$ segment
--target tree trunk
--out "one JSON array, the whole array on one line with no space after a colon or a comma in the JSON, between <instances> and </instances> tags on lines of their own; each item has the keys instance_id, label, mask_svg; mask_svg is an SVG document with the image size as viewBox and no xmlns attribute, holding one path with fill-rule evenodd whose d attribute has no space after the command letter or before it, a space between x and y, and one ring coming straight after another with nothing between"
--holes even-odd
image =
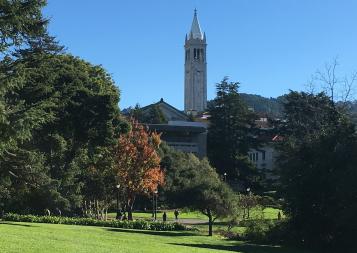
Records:
<instances>
[{"instance_id":1,"label":"tree trunk","mask_svg":"<svg viewBox=\"0 0 357 253\"><path fill-rule=\"evenodd\" d=\"M128 215L127 219L128 217L128 220L133 220L132 211L132 206L130 205L128 205L127 211Z\"/></svg>"},{"instance_id":2,"label":"tree trunk","mask_svg":"<svg viewBox=\"0 0 357 253\"><path fill-rule=\"evenodd\" d=\"M133 197L131 198L129 198L127 204L127 210L128 216L128 220L133 220L132 212L133 210L133 206L135 198Z\"/></svg>"},{"instance_id":3,"label":"tree trunk","mask_svg":"<svg viewBox=\"0 0 357 253\"><path fill-rule=\"evenodd\" d=\"M209 215L207 215L209 219L208 226L209 226L209 230L208 235L211 236L213 235L213 220L212 216L211 211L210 209L207 209L207 214Z\"/></svg>"}]
</instances>

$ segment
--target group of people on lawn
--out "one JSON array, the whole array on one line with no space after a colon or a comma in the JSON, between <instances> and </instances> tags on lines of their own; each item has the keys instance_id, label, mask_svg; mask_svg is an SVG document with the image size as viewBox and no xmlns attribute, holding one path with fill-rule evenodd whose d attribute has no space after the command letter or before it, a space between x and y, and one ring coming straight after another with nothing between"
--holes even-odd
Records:
<instances>
[{"instance_id":1,"label":"group of people on lawn","mask_svg":"<svg viewBox=\"0 0 357 253\"><path fill-rule=\"evenodd\" d=\"M123 215L120 211L117 215L116 219L125 220L127 220L126 214L125 211ZM174 211L175 221L178 221L179 212L176 208ZM162 218L164 223L165 222L167 221L167 214L164 210Z\"/></svg>"}]
</instances>

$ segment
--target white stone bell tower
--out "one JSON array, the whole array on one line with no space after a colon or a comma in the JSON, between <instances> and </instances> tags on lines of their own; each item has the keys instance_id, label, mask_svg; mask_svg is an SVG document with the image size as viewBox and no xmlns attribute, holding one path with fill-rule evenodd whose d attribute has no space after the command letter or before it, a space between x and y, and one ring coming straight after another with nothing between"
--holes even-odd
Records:
<instances>
[{"instance_id":1,"label":"white stone bell tower","mask_svg":"<svg viewBox=\"0 0 357 253\"><path fill-rule=\"evenodd\" d=\"M202 34L197 15L197 12L195 8L193 20L190 33L186 35L185 42L185 84L184 88L185 96L185 100L184 109L186 113L191 114L195 114L199 112L203 112L207 106L207 78L206 45L206 35Z\"/></svg>"}]
</instances>

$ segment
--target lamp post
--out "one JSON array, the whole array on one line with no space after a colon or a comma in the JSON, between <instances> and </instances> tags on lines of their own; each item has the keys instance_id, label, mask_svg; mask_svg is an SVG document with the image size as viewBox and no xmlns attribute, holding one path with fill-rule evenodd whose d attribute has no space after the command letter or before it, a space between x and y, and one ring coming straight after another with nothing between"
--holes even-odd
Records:
<instances>
[{"instance_id":1,"label":"lamp post","mask_svg":"<svg viewBox=\"0 0 357 253\"><path fill-rule=\"evenodd\" d=\"M247 217L249 220L250 214L250 210L251 200L249 196L248 200L247 205ZM251 196L251 189L249 187L245 190L247 190L248 195Z\"/></svg>"},{"instance_id":2,"label":"lamp post","mask_svg":"<svg viewBox=\"0 0 357 253\"><path fill-rule=\"evenodd\" d=\"M155 215L155 194L153 191L152 200L152 219L154 219Z\"/></svg>"},{"instance_id":3,"label":"lamp post","mask_svg":"<svg viewBox=\"0 0 357 253\"><path fill-rule=\"evenodd\" d=\"M117 210L116 219L120 219L121 217L120 207L119 200L119 194L120 184L118 184L116 185L117 193Z\"/></svg>"},{"instance_id":4,"label":"lamp post","mask_svg":"<svg viewBox=\"0 0 357 253\"><path fill-rule=\"evenodd\" d=\"M154 214L154 219L156 222L157 218L157 202L158 194L158 190L155 190L154 193L155 198L154 207L155 205L154 211L155 209Z\"/></svg>"},{"instance_id":5,"label":"lamp post","mask_svg":"<svg viewBox=\"0 0 357 253\"><path fill-rule=\"evenodd\" d=\"M226 183L227 179L227 173L225 171L224 176L224 180Z\"/></svg>"}]
</instances>

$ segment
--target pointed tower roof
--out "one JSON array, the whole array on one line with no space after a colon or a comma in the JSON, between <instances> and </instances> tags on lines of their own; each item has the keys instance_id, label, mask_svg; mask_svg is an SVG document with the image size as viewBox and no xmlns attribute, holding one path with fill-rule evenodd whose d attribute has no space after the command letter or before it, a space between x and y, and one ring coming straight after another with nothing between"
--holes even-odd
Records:
<instances>
[{"instance_id":1,"label":"pointed tower roof","mask_svg":"<svg viewBox=\"0 0 357 253\"><path fill-rule=\"evenodd\" d=\"M203 34L202 34L198 19L197 15L197 11L195 8L194 12L194 16L191 28L190 35L189 37L195 39L203 39Z\"/></svg>"}]
</instances>

